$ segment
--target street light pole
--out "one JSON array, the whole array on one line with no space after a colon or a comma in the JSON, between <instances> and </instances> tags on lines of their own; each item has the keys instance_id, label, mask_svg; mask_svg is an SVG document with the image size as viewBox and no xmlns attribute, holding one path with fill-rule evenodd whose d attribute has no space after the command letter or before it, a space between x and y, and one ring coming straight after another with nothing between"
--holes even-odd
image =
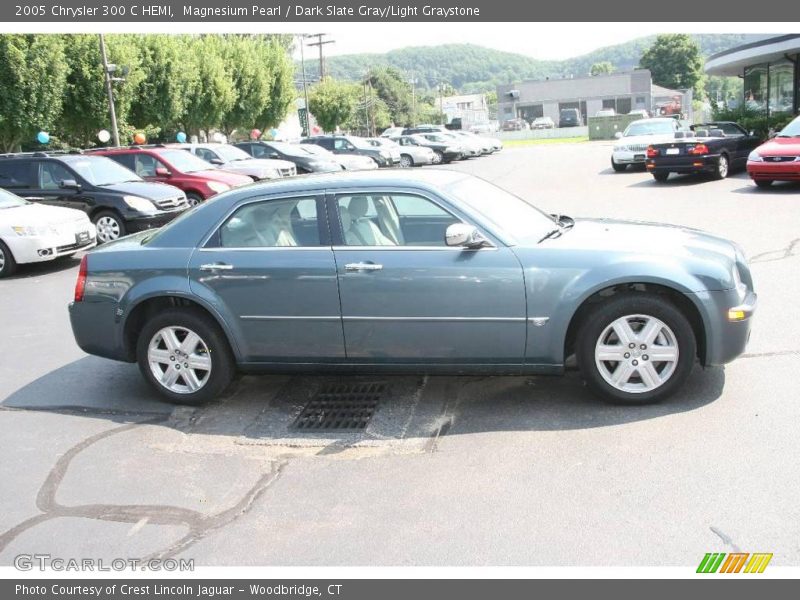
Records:
<instances>
[{"instance_id":1,"label":"street light pole","mask_svg":"<svg viewBox=\"0 0 800 600\"><path fill-rule=\"evenodd\" d=\"M112 129L113 138L115 146L120 146L120 141L114 101L111 75L109 67L104 39L102 32L99 36L99 41L106 89L108 100Z\"/></svg>"},{"instance_id":2,"label":"street light pole","mask_svg":"<svg viewBox=\"0 0 800 600\"><path fill-rule=\"evenodd\" d=\"M301 59L301 66L303 82L303 89L305 106L306 122L306 136L310 135L310 113L309 108L306 75L304 60L304 35L299 36L300 41Z\"/></svg>"}]
</instances>

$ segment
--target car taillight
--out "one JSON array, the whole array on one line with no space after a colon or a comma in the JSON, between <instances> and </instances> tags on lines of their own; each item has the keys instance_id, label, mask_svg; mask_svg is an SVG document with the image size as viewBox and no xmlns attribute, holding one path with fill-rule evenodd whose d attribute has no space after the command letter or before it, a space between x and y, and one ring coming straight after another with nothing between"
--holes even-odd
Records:
<instances>
[{"instance_id":1,"label":"car taillight","mask_svg":"<svg viewBox=\"0 0 800 600\"><path fill-rule=\"evenodd\" d=\"M85 254L81 259L74 294L74 302L81 302L84 297L85 288L87 276L87 257Z\"/></svg>"},{"instance_id":2,"label":"car taillight","mask_svg":"<svg viewBox=\"0 0 800 600\"><path fill-rule=\"evenodd\" d=\"M646 153L646 154L648 158L652 158L656 157L660 155L660 151L652 146L648 146Z\"/></svg>"},{"instance_id":3,"label":"car taillight","mask_svg":"<svg viewBox=\"0 0 800 600\"><path fill-rule=\"evenodd\" d=\"M698 144L688 150L688 153L694 155L702 155L710 153L708 147L704 144Z\"/></svg>"}]
</instances>

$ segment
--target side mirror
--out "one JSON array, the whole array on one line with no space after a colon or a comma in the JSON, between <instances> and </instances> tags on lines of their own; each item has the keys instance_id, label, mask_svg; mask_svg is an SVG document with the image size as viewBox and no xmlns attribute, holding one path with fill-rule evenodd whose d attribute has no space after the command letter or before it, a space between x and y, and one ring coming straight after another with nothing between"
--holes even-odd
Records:
<instances>
[{"instance_id":1,"label":"side mirror","mask_svg":"<svg viewBox=\"0 0 800 600\"><path fill-rule=\"evenodd\" d=\"M59 182L59 187L63 189L72 189L78 192L81 188L81 185L77 183L77 181L73 179L67 179Z\"/></svg>"},{"instance_id":2,"label":"side mirror","mask_svg":"<svg viewBox=\"0 0 800 600\"><path fill-rule=\"evenodd\" d=\"M276 152L271 152L268 156L269 158L274 159L279 159L280 157L280 155Z\"/></svg>"},{"instance_id":3,"label":"side mirror","mask_svg":"<svg viewBox=\"0 0 800 600\"><path fill-rule=\"evenodd\" d=\"M155 175L158 176L162 177L166 177L171 175L171 173L167 168L163 167L156 167L155 171Z\"/></svg>"},{"instance_id":4,"label":"side mirror","mask_svg":"<svg viewBox=\"0 0 800 600\"><path fill-rule=\"evenodd\" d=\"M614 136L617 139L621 139L623 137L622 132L617 131Z\"/></svg>"},{"instance_id":5,"label":"side mirror","mask_svg":"<svg viewBox=\"0 0 800 600\"><path fill-rule=\"evenodd\" d=\"M210 163L218 166L221 165L225 164L224 163L221 159L217 158L213 158L209 160Z\"/></svg>"},{"instance_id":6,"label":"side mirror","mask_svg":"<svg viewBox=\"0 0 800 600\"><path fill-rule=\"evenodd\" d=\"M755 131L751 130L748 133L749 136L755 136Z\"/></svg>"},{"instance_id":7,"label":"side mirror","mask_svg":"<svg viewBox=\"0 0 800 600\"><path fill-rule=\"evenodd\" d=\"M447 246L459 246L472 249L475 249L490 245L488 241L474 226L463 223L455 223L448 226L445 235L445 241Z\"/></svg>"}]
</instances>

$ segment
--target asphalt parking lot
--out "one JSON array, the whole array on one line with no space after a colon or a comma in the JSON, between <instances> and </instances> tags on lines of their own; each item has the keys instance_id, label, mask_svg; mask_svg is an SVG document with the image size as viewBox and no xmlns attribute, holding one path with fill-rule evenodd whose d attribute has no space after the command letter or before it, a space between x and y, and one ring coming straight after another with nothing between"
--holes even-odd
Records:
<instances>
[{"instance_id":1,"label":"asphalt parking lot","mask_svg":"<svg viewBox=\"0 0 800 600\"><path fill-rule=\"evenodd\" d=\"M562 378L407 377L372 379L279 376L242 378L224 400L195 410L162 404L141 379L136 367L84 355L73 342L66 311L77 271L77 260L21 269L16 277L0 283L0 565L11 565L16 554L46 553L61 557L194 557L196 565L607 565L695 566L707 551L773 552L772 565L800 565L800 397L794 377L800 372L800 322L793 307L800 294L800 187L785 184L758 191L743 173L718 182L679 176L657 185L645 171L612 172L609 142L520 147L449 166L490 179L550 212L668 222L701 228L739 241L750 259L760 304L747 354L727 367L695 371L681 394L662 405L626 408L602 404L589 395L575 371ZM346 383L379 383L384 393L366 433L306 433L290 429L295 418L315 392Z\"/></svg>"}]
</instances>

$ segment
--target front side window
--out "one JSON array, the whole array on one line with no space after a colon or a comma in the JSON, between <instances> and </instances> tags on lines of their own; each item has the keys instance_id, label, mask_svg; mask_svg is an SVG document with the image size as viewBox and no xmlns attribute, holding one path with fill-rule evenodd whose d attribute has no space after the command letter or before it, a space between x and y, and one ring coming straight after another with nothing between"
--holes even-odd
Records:
<instances>
[{"instance_id":1,"label":"front side window","mask_svg":"<svg viewBox=\"0 0 800 600\"><path fill-rule=\"evenodd\" d=\"M66 180L75 179L74 175L62 165L55 162L41 162L39 187L42 189L51 190L59 189L61 182Z\"/></svg>"},{"instance_id":2,"label":"front side window","mask_svg":"<svg viewBox=\"0 0 800 600\"><path fill-rule=\"evenodd\" d=\"M320 246L320 239L316 198L312 197L272 200L248 204L240 208L224 223L219 232L219 243L221 247L236 248L299 247Z\"/></svg>"},{"instance_id":3,"label":"front side window","mask_svg":"<svg viewBox=\"0 0 800 600\"><path fill-rule=\"evenodd\" d=\"M338 138L334 140L334 146L335 150L350 150L354 147L345 139Z\"/></svg>"},{"instance_id":4,"label":"front side window","mask_svg":"<svg viewBox=\"0 0 800 600\"><path fill-rule=\"evenodd\" d=\"M345 246L445 246L445 233L448 226L460 220L428 198L409 194L366 194L344 195L337 198L337 203Z\"/></svg>"},{"instance_id":5,"label":"front side window","mask_svg":"<svg viewBox=\"0 0 800 600\"><path fill-rule=\"evenodd\" d=\"M163 166L154 156L147 154L137 154L135 157L135 170L136 174L142 177L156 177L156 169Z\"/></svg>"},{"instance_id":6,"label":"front side window","mask_svg":"<svg viewBox=\"0 0 800 600\"><path fill-rule=\"evenodd\" d=\"M195 148L195 152L198 157L206 161L210 161L216 158L218 158L215 153L210 150L203 148Z\"/></svg>"}]
</instances>

